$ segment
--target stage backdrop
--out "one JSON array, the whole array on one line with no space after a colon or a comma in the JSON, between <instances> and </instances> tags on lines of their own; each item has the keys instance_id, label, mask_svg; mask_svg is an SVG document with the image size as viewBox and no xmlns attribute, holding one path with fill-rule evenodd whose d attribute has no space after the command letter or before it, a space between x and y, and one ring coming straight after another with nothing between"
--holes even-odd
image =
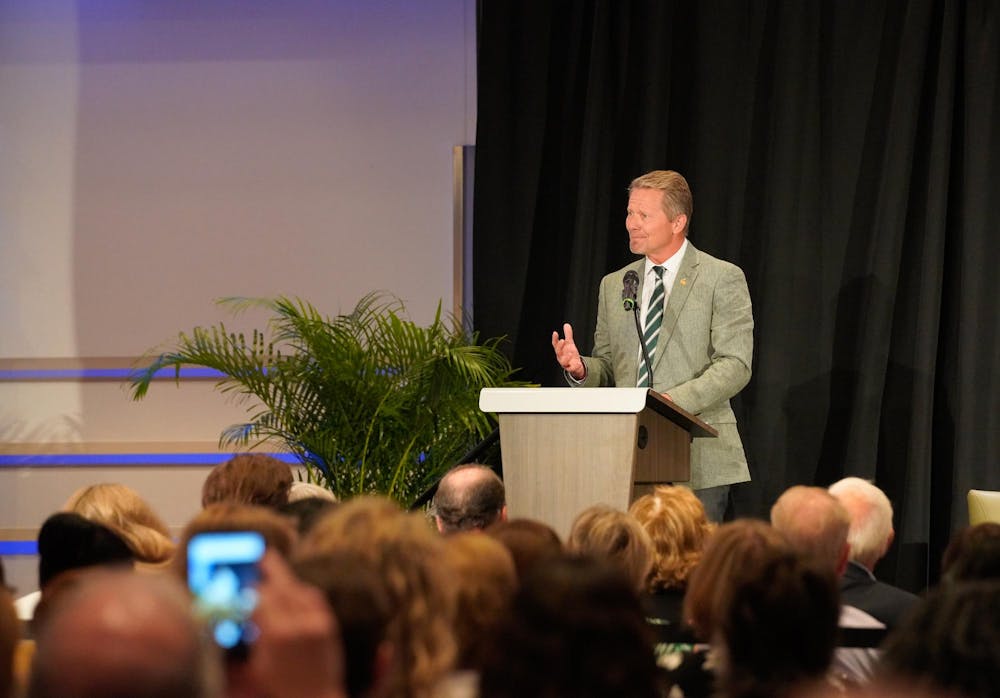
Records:
<instances>
[{"instance_id":1,"label":"stage backdrop","mask_svg":"<svg viewBox=\"0 0 1000 698\"><path fill-rule=\"evenodd\" d=\"M929 2L604 2L481 2L475 217L475 322L484 335L509 334L514 358L528 377L552 386L562 383L550 347L550 332L571 321L584 351L591 348L600 276L631 261L624 224L627 185L634 176L654 168L676 169L687 176L695 197L690 239L701 249L739 264L747 273L756 319L754 377L736 403L754 482L738 489L736 514L765 516L778 493L795 483L826 485L848 473L874 479L894 501L898 543L878 574L915 589L936 578L941 550L952 530L966 521L965 494L970 487L1000 489L1000 369L997 220L1000 212L1000 4L981 0Z\"/></svg>"}]
</instances>

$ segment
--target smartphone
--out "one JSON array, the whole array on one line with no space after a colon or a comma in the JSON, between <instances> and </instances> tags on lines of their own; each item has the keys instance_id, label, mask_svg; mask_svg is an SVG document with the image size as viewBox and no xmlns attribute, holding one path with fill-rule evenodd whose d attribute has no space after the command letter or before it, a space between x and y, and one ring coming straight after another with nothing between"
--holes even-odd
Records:
<instances>
[{"instance_id":1,"label":"smartphone","mask_svg":"<svg viewBox=\"0 0 1000 698\"><path fill-rule=\"evenodd\" d=\"M249 619L258 600L259 562L265 550L265 541L260 533L249 531L207 532L193 535L187 546L187 573L189 587L194 596L194 610L206 625L214 640L231 658L242 659L246 657L250 646L256 636L256 628Z\"/></svg>"}]
</instances>

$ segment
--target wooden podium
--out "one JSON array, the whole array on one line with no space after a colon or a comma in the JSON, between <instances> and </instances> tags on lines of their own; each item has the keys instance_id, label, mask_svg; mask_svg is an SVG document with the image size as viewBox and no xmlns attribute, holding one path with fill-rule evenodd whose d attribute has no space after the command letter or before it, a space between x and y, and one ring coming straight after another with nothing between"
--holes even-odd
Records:
<instances>
[{"instance_id":1,"label":"wooden podium","mask_svg":"<svg viewBox=\"0 0 1000 698\"><path fill-rule=\"evenodd\" d=\"M565 539L578 512L600 502L625 511L633 500L657 484L688 481L690 477L690 446L692 437L716 437L717 430L647 388L486 388L480 394L480 409L499 415L504 478L509 516L534 518L549 524Z\"/></svg>"}]
</instances>

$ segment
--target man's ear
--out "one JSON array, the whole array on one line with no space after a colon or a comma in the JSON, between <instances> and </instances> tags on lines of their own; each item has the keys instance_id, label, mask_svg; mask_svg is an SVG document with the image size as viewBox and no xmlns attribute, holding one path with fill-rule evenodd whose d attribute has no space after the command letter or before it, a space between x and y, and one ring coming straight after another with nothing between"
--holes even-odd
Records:
<instances>
[{"instance_id":1,"label":"man's ear","mask_svg":"<svg viewBox=\"0 0 1000 698\"><path fill-rule=\"evenodd\" d=\"M500 514L499 520L502 522L506 522L508 519L508 512L506 504L502 508Z\"/></svg>"},{"instance_id":2,"label":"man's ear","mask_svg":"<svg viewBox=\"0 0 1000 698\"><path fill-rule=\"evenodd\" d=\"M676 216L671 222L672 230L673 234L678 234L682 232L687 228L688 220L688 215L681 213Z\"/></svg>"},{"instance_id":3,"label":"man's ear","mask_svg":"<svg viewBox=\"0 0 1000 698\"><path fill-rule=\"evenodd\" d=\"M444 526L440 516L436 515L435 514L434 518L437 529L439 533L444 533Z\"/></svg>"}]
</instances>

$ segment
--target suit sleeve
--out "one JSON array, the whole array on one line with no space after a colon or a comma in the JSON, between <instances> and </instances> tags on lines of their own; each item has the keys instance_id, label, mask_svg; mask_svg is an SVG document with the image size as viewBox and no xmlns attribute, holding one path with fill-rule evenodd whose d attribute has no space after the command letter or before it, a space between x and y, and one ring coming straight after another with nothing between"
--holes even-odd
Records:
<instances>
[{"instance_id":1,"label":"suit sleeve","mask_svg":"<svg viewBox=\"0 0 1000 698\"><path fill-rule=\"evenodd\" d=\"M612 358L611 339L608 327L608 316L607 309L608 297L607 293L608 285L608 276L600 284L597 321L594 336L594 348L591 355L581 357L587 369L587 375L584 380L576 385L586 387L598 387L615 386Z\"/></svg>"},{"instance_id":2,"label":"suit sleeve","mask_svg":"<svg viewBox=\"0 0 1000 698\"><path fill-rule=\"evenodd\" d=\"M734 265L728 265L713 290L712 317L710 327L710 363L699 375L672 388L668 392L672 399L683 408L695 414L700 414L710 407L722 403L737 394L750 380L753 349L753 321L751 300L744 272Z\"/></svg>"}]
</instances>

